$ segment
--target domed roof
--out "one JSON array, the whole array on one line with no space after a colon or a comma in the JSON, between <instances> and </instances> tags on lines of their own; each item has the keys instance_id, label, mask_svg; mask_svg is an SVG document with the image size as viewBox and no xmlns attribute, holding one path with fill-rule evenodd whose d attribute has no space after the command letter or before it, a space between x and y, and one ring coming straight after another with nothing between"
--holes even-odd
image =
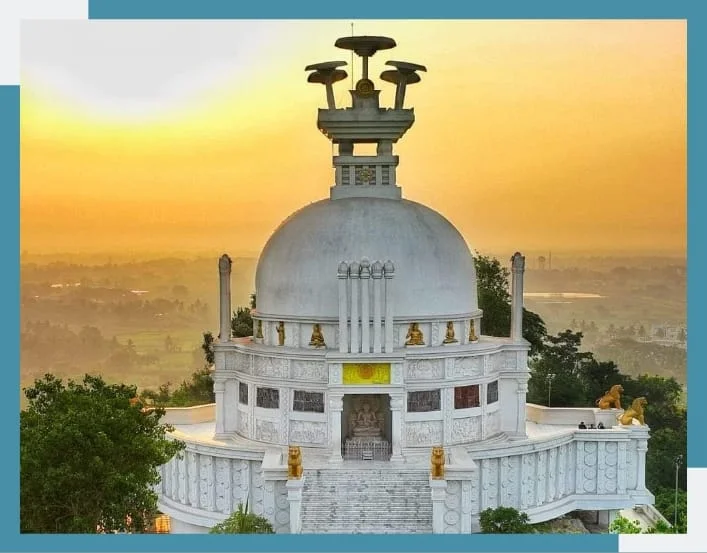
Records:
<instances>
[{"instance_id":1,"label":"domed roof","mask_svg":"<svg viewBox=\"0 0 707 553\"><path fill-rule=\"evenodd\" d=\"M441 215L419 203L406 200L369 197L327 200L312 204L296 212L283 222L268 241L259 259L256 275L257 310L263 316L317 320L338 319L338 286L337 271L342 261L358 261L368 257L370 262L391 260L395 266L393 285L394 317L399 318L439 318L468 315L478 309L474 261L466 242L453 225Z\"/></svg>"}]
</instances>

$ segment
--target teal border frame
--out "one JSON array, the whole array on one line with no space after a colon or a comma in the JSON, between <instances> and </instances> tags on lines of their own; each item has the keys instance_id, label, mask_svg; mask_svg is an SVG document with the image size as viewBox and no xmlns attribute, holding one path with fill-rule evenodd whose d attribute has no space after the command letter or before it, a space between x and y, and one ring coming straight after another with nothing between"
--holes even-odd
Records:
<instances>
[{"instance_id":1,"label":"teal border frame","mask_svg":"<svg viewBox=\"0 0 707 553\"><path fill-rule=\"evenodd\" d=\"M89 19L357 19L525 19L686 19L688 23L688 153L705 147L705 105L704 69L707 65L707 23L700 3L686 0L593 0L580 1L554 0L511 0L467 3L387 0L370 8L366 5L356 9L317 0L306 4L279 1L268 4L239 2L231 0L89 0ZM0 528L4 537L0 551L186 551L382 551L484 551L591 552L618 551L618 535L436 535L354 536L318 535L231 536L174 535L59 536L19 535L19 459L7 457L3 461L5 480ZM19 451L19 154L20 86L0 86L0 181L2 193L2 252L13 261L2 271L4 308L1 315L4 331L0 334L7 364L5 398L0 404L4 421L8 421L4 436L12 449ZM705 260L695 239L705 231L705 218L699 216L705 193L698 183L705 178L705 157L691 156L688 160L688 322L690 336L699 336L705 324L705 315L697 307L706 300L699 283L707 281ZM707 467L707 441L699 439L694 422L707 419L707 402L693 402L688 413L688 467ZM699 362L707 359L707 343L698 339L690 342L688 349L688 387L695 391L707 387L707 375L698 370Z\"/></svg>"}]
</instances>

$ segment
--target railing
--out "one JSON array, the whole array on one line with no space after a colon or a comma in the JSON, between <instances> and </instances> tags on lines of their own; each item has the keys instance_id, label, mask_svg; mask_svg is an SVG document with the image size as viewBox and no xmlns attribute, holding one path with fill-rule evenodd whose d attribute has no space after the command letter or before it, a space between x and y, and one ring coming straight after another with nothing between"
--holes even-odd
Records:
<instances>
[{"instance_id":1,"label":"railing","mask_svg":"<svg viewBox=\"0 0 707 553\"><path fill-rule=\"evenodd\" d=\"M391 453L390 443L385 440L347 440L342 447L342 455L345 460L381 460L386 461L390 459Z\"/></svg>"}]
</instances>

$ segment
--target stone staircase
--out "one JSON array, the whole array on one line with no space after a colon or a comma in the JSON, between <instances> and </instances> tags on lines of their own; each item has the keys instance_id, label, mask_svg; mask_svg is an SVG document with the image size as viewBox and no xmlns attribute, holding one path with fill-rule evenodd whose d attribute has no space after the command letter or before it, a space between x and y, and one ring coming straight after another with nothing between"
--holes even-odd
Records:
<instances>
[{"instance_id":1,"label":"stone staircase","mask_svg":"<svg viewBox=\"0 0 707 553\"><path fill-rule=\"evenodd\" d=\"M429 482L429 471L425 469L412 469L370 462L351 464L345 462L340 468L312 469L303 471L305 479L302 504L302 533L378 534L419 533L432 533L432 506Z\"/></svg>"}]
</instances>

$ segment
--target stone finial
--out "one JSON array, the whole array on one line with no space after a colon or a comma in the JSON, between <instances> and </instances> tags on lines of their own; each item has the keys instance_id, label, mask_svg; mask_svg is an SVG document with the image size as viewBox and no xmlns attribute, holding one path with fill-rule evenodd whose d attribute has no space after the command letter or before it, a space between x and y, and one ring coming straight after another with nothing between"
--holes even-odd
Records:
<instances>
[{"instance_id":1,"label":"stone finial","mask_svg":"<svg viewBox=\"0 0 707 553\"><path fill-rule=\"evenodd\" d=\"M226 273L230 272L232 264L232 260L227 254L223 254L219 259L219 271L222 273Z\"/></svg>"},{"instance_id":2,"label":"stone finial","mask_svg":"<svg viewBox=\"0 0 707 553\"><path fill-rule=\"evenodd\" d=\"M520 252L516 252L511 258L512 268L513 271L524 271L525 267L525 258Z\"/></svg>"},{"instance_id":3,"label":"stone finial","mask_svg":"<svg viewBox=\"0 0 707 553\"><path fill-rule=\"evenodd\" d=\"M386 278L393 278L395 270L394 264L391 260L387 260L384 264L384 274Z\"/></svg>"},{"instance_id":4,"label":"stone finial","mask_svg":"<svg viewBox=\"0 0 707 553\"><path fill-rule=\"evenodd\" d=\"M369 259L365 257L363 257L360 264L361 267L360 272L361 278L362 278L366 279L370 277L370 272L371 274L370 267L371 265Z\"/></svg>"},{"instance_id":5,"label":"stone finial","mask_svg":"<svg viewBox=\"0 0 707 553\"><path fill-rule=\"evenodd\" d=\"M431 478L435 480L443 480L445 476L445 455L443 447L433 447L431 455Z\"/></svg>"},{"instance_id":6,"label":"stone finial","mask_svg":"<svg viewBox=\"0 0 707 553\"><path fill-rule=\"evenodd\" d=\"M602 397L596 400L596 405L598 408L603 410L612 408L621 409L621 394L624 390L620 384L613 385L609 391L605 393Z\"/></svg>"},{"instance_id":7,"label":"stone finial","mask_svg":"<svg viewBox=\"0 0 707 553\"><path fill-rule=\"evenodd\" d=\"M382 80L392 83L396 85L396 92L394 109L403 109L405 93L407 85L412 84L419 83L421 79L416 71L427 71L424 66L408 62L393 61L389 61L385 64L396 68L393 70L384 71L380 76Z\"/></svg>"},{"instance_id":8,"label":"stone finial","mask_svg":"<svg viewBox=\"0 0 707 553\"><path fill-rule=\"evenodd\" d=\"M315 71L308 76L308 82L315 83L324 84L326 88L327 102L329 110L336 109L335 99L333 91L333 83L343 80L347 77L346 71L338 69L338 67L346 66L348 62L342 61L332 61L308 65L304 71Z\"/></svg>"},{"instance_id":9,"label":"stone finial","mask_svg":"<svg viewBox=\"0 0 707 553\"><path fill-rule=\"evenodd\" d=\"M288 446L288 480L297 479L301 479L303 472L301 448L298 446Z\"/></svg>"},{"instance_id":10,"label":"stone finial","mask_svg":"<svg viewBox=\"0 0 707 553\"><path fill-rule=\"evenodd\" d=\"M349 272L349 265L345 262L343 261L339 264L337 272L339 278L348 278Z\"/></svg>"},{"instance_id":11,"label":"stone finial","mask_svg":"<svg viewBox=\"0 0 707 553\"><path fill-rule=\"evenodd\" d=\"M379 261L375 261L371 266L371 272L372 276L374 279L379 278L377 279L382 278L383 274L383 264Z\"/></svg>"},{"instance_id":12,"label":"stone finial","mask_svg":"<svg viewBox=\"0 0 707 553\"><path fill-rule=\"evenodd\" d=\"M361 267L360 263L356 261L354 261L349 264L350 274L351 278L358 278L360 277Z\"/></svg>"}]
</instances>

